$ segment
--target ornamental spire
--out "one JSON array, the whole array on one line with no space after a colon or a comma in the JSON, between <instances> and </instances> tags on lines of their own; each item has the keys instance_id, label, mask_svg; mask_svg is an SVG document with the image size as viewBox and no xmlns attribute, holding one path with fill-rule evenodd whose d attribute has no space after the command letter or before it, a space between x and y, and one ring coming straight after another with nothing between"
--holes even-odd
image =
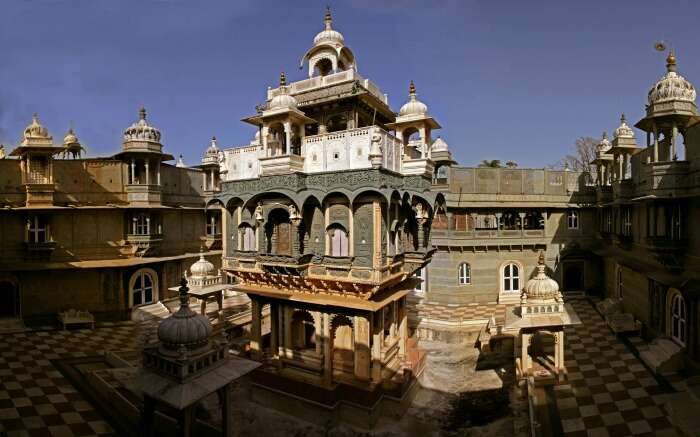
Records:
<instances>
[{"instance_id":1,"label":"ornamental spire","mask_svg":"<svg viewBox=\"0 0 700 437\"><path fill-rule=\"evenodd\" d=\"M409 96L415 96L416 94L416 88L413 80L410 81L409 90Z\"/></svg>"},{"instance_id":2,"label":"ornamental spire","mask_svg":"<svg viewBox=\"0 0 700 437\"><path fill-rule=\"evenodd\" d=\"M668 55L666 59L667 65L666 63L667 71L670 72L675 72L676 70L676 58L674 53L673 50L670 50Z\"/></svg>"},{"instance_id":3,"label":"ornamental spire","mask_svg":"<svg viewBox=\"0 0 700 437\"><path fill-rule=\"evenodd\" d=\"M141 106L139 110L139 119L145 121L146 119L146 111L145 107Z\"/></svg>"},{"instance_id":4,"label":"ornamental spire","mask_svg":"<svg viewBox=\"0 0 700 437\"><path fill-rule=\"evenodd\" d=\"M332 19L330 7L327 4L324 19L325 29L327 30L331 30L332 26Z\"/></svg>"},{"instance_id":5,"label":"ornamental spire","mask_svg":"<svg viewBox=\"0 0 700 437\"><path fill-rule=\"evenodd\" d=\"M280 75L279 85L281 86L285 86L287 85L286 80L286 76L283 70Z\"/></svg>"}]
</instances>

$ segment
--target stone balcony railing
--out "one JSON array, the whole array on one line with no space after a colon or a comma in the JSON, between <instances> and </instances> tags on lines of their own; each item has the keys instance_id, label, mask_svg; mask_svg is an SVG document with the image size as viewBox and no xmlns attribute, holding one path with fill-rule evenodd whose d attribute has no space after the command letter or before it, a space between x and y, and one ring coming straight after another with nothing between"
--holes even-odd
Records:
<instances>
[{"instance_id":1,"label":"stone balcony railing","mask_svg":"<svg viewBox=\"0 0 700 437\"><path fill-rule=\"evenodd\" d=\"M261 175L264 176L279 174L286 174L294 172L302 172L304 169L304 162L305 158L301 156L292 154L260 158Z\"/></svg>"},{"instance_id":2,"label":"stone balcony railing","mask_svg":"<svg viewBox=\"0 0 700 437\"><path fill-rule=\"evenodd\" d=\"M31 258L40 258L44 259L49 258L55 249L57 245L57 243L53 241L48 241L44 242L25 242L24 244L27 255Z\"/></svg>"},{"instance_id":3,"label":"stone balcony railing","mask_svg":"<svg viewBox=\"0 0 700 437\"><path fill-rule=\"evenodd\" d=\"M534 240L540 240L544 238L546 234L544 229L500 230L495 229L466 231L446 230L431 230L432 245L449 245L480 241L492 241L495 243L510 243L518 244L522 242Z\"/></svg>"},{"instance_id":4,"label":"stone balcony railing","mask_svg":"<svg viewBox=\"0 0 700 437\"><path fill-rule=\"evenodd\" d=\"M138 234L128 234L124 240L131 246L130 254L141 257L155 252L162 242L163 238L162 234L148 234L144 235Z\"/></svg>"},{"instance_id":5,"label":"stone balcony railing","mask_svg":"<svg viewBox=\"0 0 700 437\"><path fill-rule=\"evenodd\" d=\"M687 239L681 238L673 238L665 236L648 236L645 240L648 249L655 252L681 252L685 250L688 244Z\"/></svg>"},{"instance_id":6,"label":"stone balcony railing","mask_svg":"<svg viewBox=\"0 0 700 437\"><path fill-rule=\"evenodd\" d=\"M325 87L342 83L356 81L372 95L388 106L388 98L386 94L382 93L379 87L371 81L363 77L354 70L347 70L324 76L319 76L290 83L287 87L290 93L293 95L306 92ZM280 93L279 88L269 89L267 93L267 99L268 101ZM299 106L303 106L303 101Z\"/></svg>"},{"instance_id":7,"label":"stone balcony railing","mask_svg":"<svg viewBox=\"0 0 700 437\"><path fill-rule=\"evenodd\" d=\"M159 205L161 202L162 194L160 185L150 184L126 184L127 200L132 206L146 206Z\"/></svg>"},{"instance_id":8,"label":"stone balcony railing","mask_svg":"<svg viewBox=\"0 0 700 437\"><path fill-rule=\"evenodd\" d=\"M662 162L650 163L646 168L646 176L647 186L655 195L670 196L680 194L688 187L690 164L688 161L673 161L669 162Z\"/></svg>"}]
</instances>

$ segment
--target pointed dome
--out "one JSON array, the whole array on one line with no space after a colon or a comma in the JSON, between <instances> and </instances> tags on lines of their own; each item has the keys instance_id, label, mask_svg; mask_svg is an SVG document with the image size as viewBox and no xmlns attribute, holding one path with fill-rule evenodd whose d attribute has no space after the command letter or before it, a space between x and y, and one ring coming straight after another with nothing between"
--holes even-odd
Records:
<instances>
[{"instance_id":1,"label":"pointed dome","mask_svg":"<svg viewBox=\"0 0 700 437\"><path fill-rule=\"evenodd\" d=\"M33 116L32 121L24 130L24 140L35 139L52 139L49 135L48 131L39 121L38 114L35 113Z\"/></svg>"},{"instance_id":2,"label":"pointed dome","mask_svg":"<svg viewBox=\"0 0 700 437\"><path fill-rule=\"evenodd\" d=\"M211 164L219 164L219 157L222 151L218 147L216 137L212 137L209 147L206 150L202 159L202 165Z\"/></svg>"},{"instance_id":3,"label":"pointed dome","mask_svg":"<svg viewBox=\"0 0 700 437\"><path fill-rule=\"evenodd\" d=\"M192 311L189 307L189 298L187 285L187 281L184 277L181 281L180 294L180 306L179 310L161 322L158 327L157 334L161 343L159 350L163 355L170 356L181 356L184 351L191 352L195 352L203 349L209 345L209 341L212 331L212 327L207 317Z\"/></svg>"},{"instance_id":4,"label":"pointed dome","mask_svg":"<svg viewBox=\"0 0 700 437\"><path fill-rule=\"evenodd\" d=\"M296 108L297 102L295 98L289 94L289 90L286 83L286 77L284 71L280 75L280 79L279 94L272 98L269 105L269 109L277 109Z\"/></svg>"},{"instance_id":5,"label":"pointed dome","mask_svg":"<svg viewBox=\"0 0 700 437\"><path fill-rule=\"evenodd\" d=\"M324 18L324 29L315 36L313 41L314 47L322 44L327 43L338 45L344 45L344 38L342 34L332 28L332 18L330 10L330 7L327 6L326 11Z\"/></svg>"},{"instance_id":6,"label":"pointed dome","mask_svg":"<svg viewBox=\"0 0 700 437\"><path fill-rule=\"evenodd\" d=\"M432 152L448 151L449 149L448 144L440 137L438 137L433 143L431 147Z\"/></svg>"},{"instance_id":7,"label":"pointed dome","mask_svg":"<svg viewBox=\"0 0 700 437\"><path fill-rule=\"evenodd\" d=\"M193 277L198 277L215 276L216 267L212 263L205 259L204 255L200 254L199 260L194 263L190 268L190 272Z\"/></svg>"},{"instance_id":8,"label":"pointed dome","mask_svg":"<svg viewBox=\"0 0 700 437\"><path fill-rule=\"evenodd\" d=\"M409 88L409 101L403 105L400 109L399 114L400 116L419 115L423 115L427 114L428 109L426 105L417 99L416 90L413 80L412 82L411 80Z\"/></svg>"},{"instance_id":9,"label":"pointed dome","mask_svg":"<svg viewBox=\"0 0 700 437\"><path fill-rule=\"evenodd\" d=\"M146 120L146 111L144 107L141 107L139 111L139 120L126 129L123 134L124 141L141 141L160 142L161 134L158 129L148 124Z\"/></svg>"},{"instance_id":10,"label":"pointed dome","mask_svg":"<svg viewBox=\"0 0 700 437\"><path fill-rule=\"evenodd\" d=\"M614 132L614 138L621 138L634 139L635 135L633 129L629 127L626 123L626 118L624 113L622 113L620 121L620 125Z\"/></svg>"},{"instance_id":11,"label":"pointed dome","mask_svg":"<svg viewBox=\"0 0 700 437\"><path fill-rule=\"evenodd\" d=\"M545 271L546 266L544 260L544 255L541 251L538 261L537 272L536 276L528 281L524 289L524 293L527 299L537 299L541 300L548 299L554 299L558 297L559 293L559 286L557 282L548 276Z\"/></svg>"},{"instance_id":12,"label":"pointed dome","mask_svg":"<svg viewBox=\"0 0 700 437\"><path fill-rule=\"evenodd\" d=\"M676 71L676 59L675 54L671 51L666 59L667 63L667 73L655 83L651 88L648 94L648 102L650 105L669 101L680 101L694 103L696 98L696 91L693 85Z\"/></svg>"},{"instance_id":13,"label":"pointed dome","mask_svg":"<svg viewBox=\"0 0 700 437\"><path fill-rule=\"evenodd\" d=\"M603 132L603 133L602 137L600 141L596 146L596 151L598 155L600 155L607 152L611 148L611 144L607 137L607 132Z\"/></svg>"},{"instance_id":14,"label":"pointed dome","mask_svg":"<svg viewBox=\"0 0 700 437\"><path fill-rule=\"evenodd\" d=\"M73 130L72 126L68 131L63 140L63 145L66 146L73 144L79 143L79 141Z\"/></svg>"}]
</instances>

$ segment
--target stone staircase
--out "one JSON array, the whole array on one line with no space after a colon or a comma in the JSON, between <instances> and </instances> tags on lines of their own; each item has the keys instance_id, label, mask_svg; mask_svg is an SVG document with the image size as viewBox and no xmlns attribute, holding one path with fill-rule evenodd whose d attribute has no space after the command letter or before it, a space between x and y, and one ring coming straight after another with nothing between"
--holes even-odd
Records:
<instances>
[{"instance_id":1,"label":"stone staircase","mask_svg":"<svg viewBox=\"0 0 700 437\"><path fill-rule=\"evenodd\" d=\"M664 375L671 374L676 372L683 367L683 355L682 348L677 344L668 338L661 337L654 340L648 345L638 347L640 358L654 373Z\"/></svg>"},{"instance_id":2,"label":"stone staircase","mask_svg":"<svg viewBox=\"0 0 700 437\"><path fill-rule=\"evenodd\" d=\"M156 320L163 319L170 315L169 309L160 301L153 304L141 306L134 309L131 316L132 320L138 322L143 322L151 320Z\"/></svg>"}]
</instances>

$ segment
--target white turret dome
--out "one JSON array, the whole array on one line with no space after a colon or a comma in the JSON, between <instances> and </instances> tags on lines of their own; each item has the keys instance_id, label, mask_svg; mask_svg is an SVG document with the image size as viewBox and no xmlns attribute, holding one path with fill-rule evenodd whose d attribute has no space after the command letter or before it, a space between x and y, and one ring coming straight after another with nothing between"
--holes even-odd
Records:
<instances>
[{"instance_id":1,"label":"white turret dome","mask_svg":"<svg viewBox=\"0 0 700 437\"><path fill-rule=\"evenodd\" d=\"M190 272L193 277L200 277L213 276L216 269L212 263L205 259L204 255L200 254L199 260L194 263L190 268Z\"/></svg>"},{"instance_id":2,"label":"white turret dome","mask_svg":"<svg viewBox=\"0 0 700 437\"><path fill-rule=\"evenodd\" d=\"M621 138L634 139L635 135L633 129L626 124L626 119L624 113L621 116L620 125L614 132L614 138Z\"/></svg>"},{"instance_id":3,"label":"white turret dome","mask_svg":"<svg viewBox=\"0 0 700 437\"><path fill-rule=\"evenodd\" d=\"M409 101L402 106L399 111L399 116L418 115L425 115L428 110L427 106L422 102L417 99L415 86L412 80L409 88Z\"/></svg>"},{"instance_id":4,"label":"white turret dome","mask_svg":"<svg viewBox=\"0 0 700 437\"><path fill-rule=\"evenodd\" d=\"M146 110L142 106L139 111L139 120L125 130L123 136L124 141L146 141L159 142L161 137L160 131L156 128L148 124L146 120Z\"/></svg>"},{"instance_id":5,"label":"white turret dome","mask_svg":"<svg viewBox=\"0 0 700 437\"><path fill-rule=\"evenodd\" d=\"M611 148L611 144L607 137L607 132L603 132L603 133L602 137L600 141L596 146L596 151L598 155L600 155L607 152Z\"/></svg>"},{"instance_id":6,"label":"white turret dome","mask_svg":"<svg viewBox=\"0 0 700 437\"><path fill-rule=\"evenodd\" d=\"M289 94L289 89L286 83L286 77L284 72L281 72L280 79L279 94L272 98L269 105L269 109L275 109L296 108L297 102L295 98Z\"/></svg>"},{"instance_id":7,"label":"white turret dome","mask_svg":"<svg viewBox=\"0 0 700 437\"><path fill-rule=\"evenodd\" d=\"M554 299L558 297L559 293L559 286L557 282L548 276L545 271L546 266L544 260L544 254L541 252L538 262L537 270L537 275L528 281L524 289L524 293L528 299L537 299L541 300L548 299Z\"/></svg>"},{"instance_id":8,"label":"white turret dome","mask_svg":"<svg viewBox=\"0 0 700 437\"><path fill-rule=\"evenodd\" d=\"M180 309L164 320L159 324L157 332L161 345L159 349L164 355L179 356L184 351L192 351L201 350L209 345L209 341L212 331L212 327L207 317L196 313L189 308L189 298L188 294L187 281L183 278L180 289Z\"/></svg>"},{"instance_id":9,"label":"white turret dome","mask_svg":"<svg viewBox=\"0 0 700 437\"><path fill-rule=\"evenodd\" d=\"M676 71L676 58L672 51L667 58L667 73L652 86L648 94L648 103L653 104L670 101L680 101L694 103L696 98L696 91L693 85Z\"/></svg>"},{"instance_id":10,"label":"white turret dome","mask_svg":"<svg viewBox=\"0 0 700 437\"><path fill-rule=\"evenodd\" d=\"M448 145L441 137L438 137L433 143L430 149L434 152L447 151L449 150Z\"/></svg>"},{"instance_id":11,"label":"white turret dome","mask_svg":"<svg viewBox=\"0 0 700 437\"><path fill-rule=\"evenodd\" d=\"M38 116L36 113L33 115L32 122L24 129L24 139L40 138L41 139L50 139L50 137L47 129L39 122Z\"/></svg>"},{"instance_id":12,"label":"white turret dome","mask_svg":"<svg viewBox=\"0 0 700 437\"><path fill-rule=\"evenodd\" d=\"M332 29L332 18L329 7L328 9L327 7L326 12L324 19L325 28L320 32L316 35L313 41L314 46L316 46L329 43L335 45L344 45L344 38L342 34L336 30Z\"/></svg>"},{"instance_id":13,"label":"white turret dome","mask_svg":"<svg viewBox=\"0 0 700 437\"><path fill-rule=\"evenodd\" d=\"M65 145L69 145L79 143L78 139L73 130L71 126L68 131L63 140L63 144Z\"/></svg>"}]
</instances>

